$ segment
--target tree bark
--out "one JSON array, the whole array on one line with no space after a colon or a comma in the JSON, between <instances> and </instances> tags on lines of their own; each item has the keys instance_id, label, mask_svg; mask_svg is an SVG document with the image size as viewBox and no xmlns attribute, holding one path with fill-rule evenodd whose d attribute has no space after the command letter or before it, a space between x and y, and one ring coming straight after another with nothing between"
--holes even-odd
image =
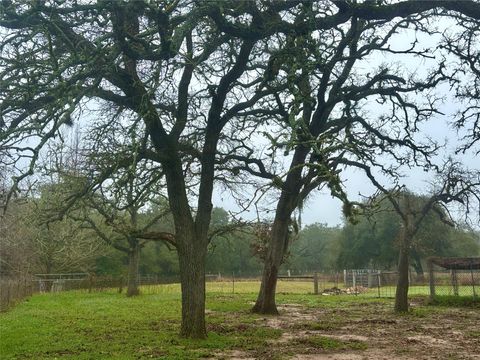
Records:
<instances>
[{"instance_id":1,"label":"tree bark","mask_svg":"<svg viewBox=\"0 0 480 360\"><path fill-rule=\"evenodd\" d=\"M186 338L202 339L206 337L205 312L205 267L207 248L205 244L197 239L178 248L178 253L180 270L182 297L182 321L180 335Z\"/></svg>"},{"instance_id":2,"label":"tree bark","mask_svg":"<svg viewBox=\"0 0 480 360\"><path fill-rule=\"evenodd\" d=\"M299 146L296 150L290 166L291 170L287 176L277 205L275 218L272 227L272 232L267 251L262 278L261 288L255 304L251 311L263 314L278 314L275 301L275 295L278 273L279 268L288 249L289 233L289 222L293 211L298 206L299 194L302 184L301 179L302 166L309 151L309 147Z\"/></svg>"},{"instance_id":3,"label":"tree bark","mask_svg":"<svg viewBox=\"0 0 480 360\"><path fill-rule=\"evenodd\" d=\"M288 248L288 219L275 219L272 229L271 241L268 248L264 266L260 291L252 311L256 313L267 314L278 314L275 300L278 271Z\"/></svg>"},{"instance_id":4,"label":"tree bark","mask_svg":"<svg viewBox=\"0 0 480 360\"><path fill-rule=\"evenodd\" d=\"M421 259L417 251L413 250L412 251L412 255L413 263L412 265L415 270L416 274L416 276L415 281L419 281L423 282L425 279L424 272L422 264Z\"/></svg>"},{"instance_id":5,"label":"tree bark","mask_svg":"<svg viewBox=\"0 0 480 360\"><path fill-rule=\"evenodd\" d=\"M180 333L181 337L197 339L206 338L205 312L205 266L208 241L208 231L212 207L210 199L205 192L211 192L213 181L213 173L202 176L208 178L205 182L203 179L199 192L197 219L193 220L189 205L180 158L172 155L172 162L164 164L167 181L167 186L170 206L175 224L175 239L179 262L182 298L182 321ZM206 168L204 162L202 172Z\"/></svg>"},{"instance_id":6,"label":"tree bark","mask_svg":"<svg viewBox=\"0 0 480 360\"><path fill-rule=\"evenodd\" d=\"M414 261L413 266L415 270L417 276L423 278L424 276L424 272L423 267L421 263L421 260L415 258Z\"/></svg>"},{"instance_id":7,"label":"tree bark","mask_svg":"<svg viewBox=\"0 0 480 360\"><path fill-rule=\"evenodd\" d=\"M402 244L399 254L398 271L398 279L397 283L395 300L395 304L394 308L395 312L404 312L408 311L408 297L409 281L408 277L409 261L409 255L408 246L404 246L404 244Z\"/></svg>"},{"instance_id":8,"label":"tree bark","mask_svg":"<svg viewBox=\"0 0 480 360\"><path fill-rule=\"evenodd\" d=\"M139 290L139 285L138 276L139 266L140 248L137 244L131 248L129 253L128 278L127 293L127 297L139 295L140 291Z\"/></svg>"}]
</instances>

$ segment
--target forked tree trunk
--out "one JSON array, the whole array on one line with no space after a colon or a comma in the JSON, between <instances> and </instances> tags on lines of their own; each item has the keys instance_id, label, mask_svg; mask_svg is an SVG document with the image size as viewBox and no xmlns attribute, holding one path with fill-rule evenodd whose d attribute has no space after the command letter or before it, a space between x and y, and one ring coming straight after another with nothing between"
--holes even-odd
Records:
<instances>
[{"instance_id":1,"label":"forked tree trunk","mask_svg":"<svg viewBox=\"0 0 480 360\"><path fill-rule=\"evenodd\" d=\"M140 248L138 244L131 248L129 254L128 274L127 297L139 295L140 291L139 290L139 285L138 276L139 268Z\"/></svg>"},{"instance_id":2,"label":"forked tree trunk","mask_svg":"<svg viewBox=\"0 0 480 360\"><path fill-rule=\"evenodd\" d=\"M409 280L408 276L409 262L409 255L408 246L405 246L405 244L402 244L399 254L398 271L398 279L397 283L395 300L395 304L394 308L395 312L404 312L408 311L408 298Z\"/></svg>"},{"instance_id":3,"label":"forked tree trunk","mask_svg":"<svg viewBox=\"0 0 480 360\"><path fill-rule=\"evenodd\" d=\"M252 311L256 313L267 314L278 314L275 298L279 267L282 263L283 259L288 248L288 220L283 219L279 220L276 219L273 224L271 238L265 260L264 269L262 277L262 281L260 291Z\"/></svg>"},{"instance_id":4,"label":"forked tree trunk","mask_svg":"<svg viewBox=\"0 0 480 360\"><path fill-rule=\"evenodd\" d=\"M207 246L197 239L197 241L188 243L187 245L179 246L178 251L180 270L182 297L182 321L180 335L186 338L202 339L206 337L205 312L205 267Z\"/></svg>"}]
</instances>

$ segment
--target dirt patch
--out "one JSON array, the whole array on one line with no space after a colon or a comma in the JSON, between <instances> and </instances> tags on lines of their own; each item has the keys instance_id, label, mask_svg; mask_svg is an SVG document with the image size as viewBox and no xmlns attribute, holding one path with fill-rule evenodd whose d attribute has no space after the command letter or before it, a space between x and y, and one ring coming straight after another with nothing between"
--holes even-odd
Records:
<instances>
[{"instance_id":1,"label":"dirt patch","mask_svg":"<svg viewBox=\"0 0 480 360\"><path fill-rule=\"evenodd\" d=\"M214 359L220 359L239 360L257 360L253 357L249 357L249 355L247 352L239 350L235 350L227 352L216 355Z\"/></svg>"},{"instance_id":2,"label":"dirt patch","mask_svg":"<svg viewBox=\"0 0 480 360\"><path fill-rule=\"evenodd\" d=\"M327 307L311 308L296 304L286 304L279 306L280 316L261 317L255 322L255 326L262 326L282 330L282 337L268 342L272 346L262 350L228 353L227 359L274 359L317 360L328 359L346 360L421 359L425 360L442 359L450 359L480 360L480 333L478 329L480 322L480 312L459 308L433 308L418 302L416 307L407 315L395 315L392 310L393 304L369 302L360 303L339 304L339 308L331 308ZM337 343L328 346L328 338Z\"/></svg>"}]
</instances>

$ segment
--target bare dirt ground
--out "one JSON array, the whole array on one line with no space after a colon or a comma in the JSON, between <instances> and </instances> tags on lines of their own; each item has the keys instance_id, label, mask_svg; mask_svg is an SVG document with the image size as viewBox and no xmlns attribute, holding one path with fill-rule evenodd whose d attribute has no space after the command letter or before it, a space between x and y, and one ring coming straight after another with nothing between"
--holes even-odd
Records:
<instances>
[{"instance_id":1,"label":"bare dirt ground","mask_svg":"<svg viewBox=\"0 0 480 360\"><path fill-rule=\"evenodd\" d=\"M310 308L295 304L286 304L279 307L281 315L277 317L266 317L258 319L258 325L282 330L281 337L271 341L264 349L246 350L239 350L219 356L230 359L281 359L312 360L335 359L341 360L382 359L480 359L480 308L461 308L435 307L412 303L411 312L405 315L395 315L389 302L364 302L360 301L337 306L336 307Z\"/></svg>"}]
</instances>

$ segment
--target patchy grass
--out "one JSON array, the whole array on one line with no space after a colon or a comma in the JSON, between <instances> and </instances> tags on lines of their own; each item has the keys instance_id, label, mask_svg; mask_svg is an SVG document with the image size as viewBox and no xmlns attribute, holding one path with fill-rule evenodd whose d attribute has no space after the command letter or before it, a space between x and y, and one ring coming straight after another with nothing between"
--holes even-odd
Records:
<instances>
[{"instance_id":1,"label":"patchy grass","mask_svg":"<svg viewBox=\"0 0 480 360\"><path fill-rule=\"evenodd\" d=\"M250 309L256 296L255 291L234 294L221 291L214 292L212 287L207 297L207 326L209 334L206 340L193 341L178 338L181 314L179 288L168 284L160 293L128 298L115 292L93 293L70 292L36 295L7 312L0 314L0 359L158 359L241 358L286 359L310 354L325 353L332 357L335 353L352 354L371 359L384 358L394 354L411 357L421 353L426 355L418 358L448 358L452 353L467 359L479 349L479 334L480 313L477 309L426 305L423 299L415 299L415 305L407 315L393 314L393 300L346 296L317 296L310 294L278 294L280 317L251 314Z\"/></svg>"},{"instance_id":2,"label":"patchy grass","mask_svg":"<svg viewBox=\"0 0 480 360\"><path fill-rule=\"evenodd\" d=\"M361 341L353 340L345 341L323 336L310 336L308 337L299 339L294 341L295 344L304 345L317 349L329 351L334 350L363 350L367 349L367 344Z\"/></svg>"},{"instance_id":3,"label":"patchy grass","mask_svg":"<svg viewBox=\"0 0 480 360\"><path fill-rule=\"evenodd\" d=\"M468 334L470 337L480 339L480 330L478 331L472 331Z\"/></svg>"},{"instance_id":4,"label":"patchy grass","mask_svg":"<svg viewBox=\"0 0 480 360\"><path fill-rule=\"evenodd\" d=\"M473 296L436 296L433 300L429 300L428 303L430 305L440 306L453 307L467 307L480 309L480 297L473 298Z\"/></svg>"},{"instance_id":5,"label":"patchy grass","mask_svg":"<svg viewBox=\"0 0 480 360\"><path fill-rule=\"evenodd\" d=\"M316 321L299 322L292 324L291 328L294 329L301 330L320 331L327 332L336 330L341 328L345 323L341 321L333 321L331 319L320 322Z\"/></svg>"}]
</instances>

